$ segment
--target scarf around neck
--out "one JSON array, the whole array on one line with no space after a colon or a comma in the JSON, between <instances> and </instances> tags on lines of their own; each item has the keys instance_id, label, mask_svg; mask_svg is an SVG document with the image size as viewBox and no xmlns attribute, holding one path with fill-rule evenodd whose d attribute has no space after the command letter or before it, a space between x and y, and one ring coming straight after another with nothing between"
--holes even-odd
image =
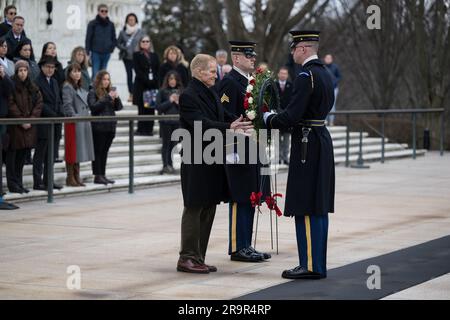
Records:
<instances>
[{"instance_id":1,"label":"scarf around neck","mask_svg":"<svg viewBox=\"0 0 450 320\"><path fill-rule=\"evenodd\" d=\"M139 28L138 24L134 25L135 26L131 26L127 24L126 23L125 30L126 34L131 35L136 33Z\"/></svg>"}]
</instances>

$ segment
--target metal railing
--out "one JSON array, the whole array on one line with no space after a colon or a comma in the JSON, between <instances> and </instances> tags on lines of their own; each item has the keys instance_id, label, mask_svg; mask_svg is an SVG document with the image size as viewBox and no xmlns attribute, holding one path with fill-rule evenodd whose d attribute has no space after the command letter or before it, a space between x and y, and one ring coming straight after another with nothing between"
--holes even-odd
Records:
<instances>
[{"instance_id":1,"label":"metal railing","mask_svg":"<svg viewBox=\"0 0 450 320\"><path fill-rule=\"evenodd\" d=\"M125 121L129 121L129 180L128 193L134 193L134 121L141 121L170 120L175 120L179 119L179 115L146 115L124 116L106 116L96 117L92 116L78 117L31 118L0 118L0 125L18 125L27 123L32 124L43 124L48 125L48 153L47 166L48 164L47 190L48 194L47 199L48 204L54 202L53 192L54 170L54 125L60 123L98 122ZM373 115L378 115L382 117L381 127L382 149L382 162L384 162L385 148L385 119L388 114L412 114L412 134L413 158L416 158L416 137L417 114L430 113L436 113L440 114L440 154L443 155L444 151L444 109L391 109L389 110L363 110L337 111L329 114L346 115L346 159L345 164L347 168L350 163L349 157L350 157L350 116ZM0 151L0 163L3 163L2 154ZM2 143L0 138L0 150L2 150Z\"/></svg>"},{"instance_id":2,"label":"metal railing","mask_svg":"<svg viewBox=\"0 0 450 320\"><path fill-rule=\"evenodd\" d=\"M376 115L381 117L381 162L384 163L385 159L385 124L386 116L396 114L410 114L412 123L412 145L413 153L412 158L416 160L417 150L417 114L431 114L436 113L440 115L440 155L444 155L444 134L445 126L444 119L445 109L441 108L435 108L433 109L397 109L375 110L354 110L330 112L330 115L345 115L346 119L346 143L345 164L346 168L350 166L350 151L349 153L350 145L350 117L355 116Z\"/></svg>"},{"instance_id":3,"label":"metal railing","mask_svg":"<svg viewBox=\"0 0 450 320\"><path fill-rule=\"evenodd\" d=\"M27 123L37 125L48 125L48 138L47 163L48 167L47 188L47 203L54 203L53 187L54 177L54 125L60 123L101 122L108 122L115 121L119 122L124 121L129 121L129 182L128 193L134 193L134 121L176 120L179 119L179 115L137 115L135 116L103 116L95 117L91 116L79 117L65 117L43 118L0 118L0 125L18 125ZM3 163L2 154L0 151L0 163ZM2 142L0 138L0 150L2 150Z\"/></svg>"}]
</instances>

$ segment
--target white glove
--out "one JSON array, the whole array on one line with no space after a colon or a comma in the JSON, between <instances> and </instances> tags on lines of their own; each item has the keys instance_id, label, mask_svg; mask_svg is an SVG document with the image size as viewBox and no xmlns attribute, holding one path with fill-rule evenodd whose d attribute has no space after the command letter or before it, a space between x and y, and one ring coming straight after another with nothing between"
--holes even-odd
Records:
<instances>
[{"instance_id":1,"label":"white glove","mask_svg":"<svg viewBox=\"0 0 450 320\"><path fill-rule=\"evenodd\" d=\"M270 115L275 114L277 113L273 112L265 112L263 115L263 119L265 124L267 124L267 119Z\"/></svg>"}]
</instances>

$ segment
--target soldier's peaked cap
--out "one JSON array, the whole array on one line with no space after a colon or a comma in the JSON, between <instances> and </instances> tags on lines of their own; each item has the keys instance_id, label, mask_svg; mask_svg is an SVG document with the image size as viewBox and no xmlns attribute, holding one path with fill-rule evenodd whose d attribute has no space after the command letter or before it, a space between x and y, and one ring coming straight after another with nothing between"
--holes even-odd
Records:
<instances>
[{"instance_id":1,"label":"soldier's peaked cap","mask_svg":"<svg viewBox=\"0 0 450 320\"><path fill-rule=\"evenodd\" d=\"M248 55L256 56L255 48L256 44L255 42L241 41L229 41L230 46L231 48L231 52L240 52L245 54Z\"/></svg>"},{"instance_id":2,"label":"soldier's peaked cap","mask_svg":"<svg viewBox=\"0 0 450 320\"><path fill-rule=\"evenodd\" d=\"M292 47L296 45L296 44L300 42L311 41L319 41L319 39L320 31L310 30L292 30L294 31L290 31L291 37L292 35L292 40L290 44L290 47Z\"/></svg>"}]
</instances>

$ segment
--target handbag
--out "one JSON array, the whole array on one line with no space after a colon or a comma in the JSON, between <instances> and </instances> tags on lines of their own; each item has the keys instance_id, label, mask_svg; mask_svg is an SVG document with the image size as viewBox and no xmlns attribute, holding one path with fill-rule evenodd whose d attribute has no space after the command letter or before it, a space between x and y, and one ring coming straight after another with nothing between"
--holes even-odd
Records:
<instances>
[{"instance_id":1,"label":"handbag","mask_svg":"<svg viewBox=\"0 0 450 320\"><path fill-rule=\"evenodd\" d=\"M156 99L158 92L158 90L156 89L150 89L152 90L147 90L143 92L143 98L144 108L150 109L154 109L156 106Z\"/></svg>"}]
</instances>

